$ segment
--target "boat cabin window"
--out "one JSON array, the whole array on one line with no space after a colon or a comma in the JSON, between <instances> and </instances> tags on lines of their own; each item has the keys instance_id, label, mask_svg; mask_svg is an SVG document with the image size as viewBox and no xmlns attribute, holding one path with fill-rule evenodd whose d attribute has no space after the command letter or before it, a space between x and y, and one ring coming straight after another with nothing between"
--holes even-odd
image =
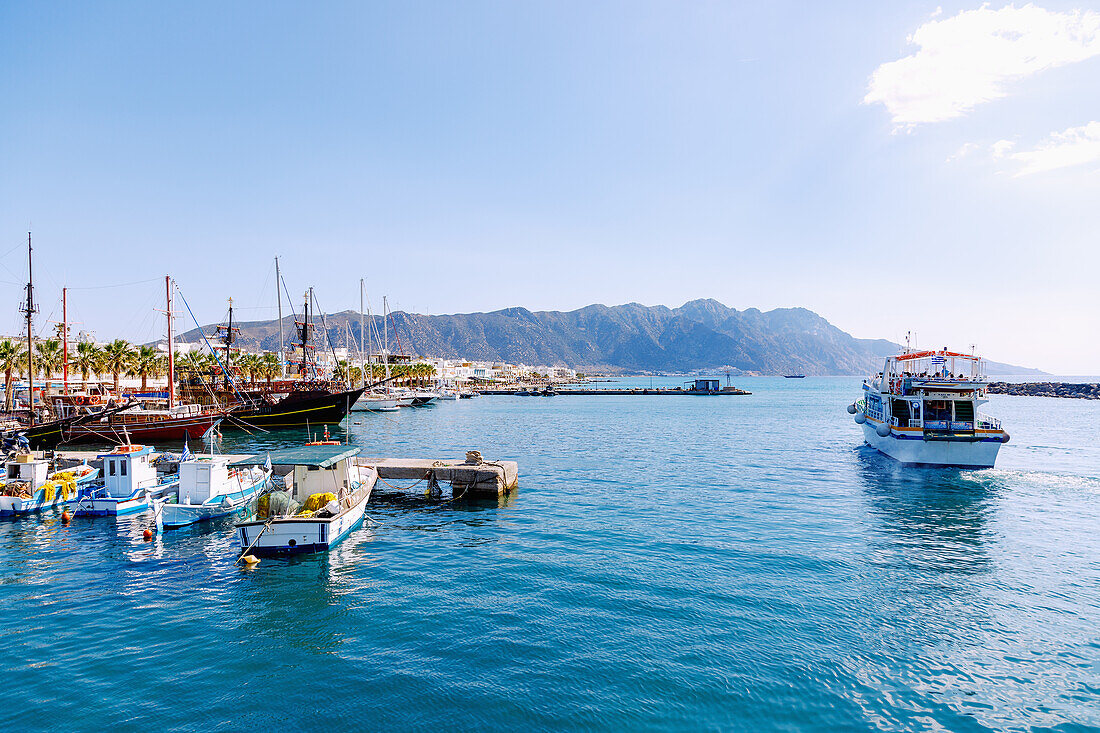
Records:
<instances>
[{"instance_id":1,"label":"boat cabin window","mask_svg":"<svg viewBox=\"0 0 1100 733\"><path fill-rule=\"evenodd\" d=\"M316 471L320 470L320 467L313 465L311 465L307 467L308 472L309 471Z\"/></svg>"},{"instance_id":2,"label":"boat cabin window","mask_svg":"<svg viewBox=\"0 0 1100 733\"><path fill-rule=\"evenodd\" d=\"M924 404L925 419L931 421L948 421L952 420L952 409L951 402L946 400L927 400Z\"/></svg>"},{"instance_id":3,"label":"boat cabin window","mask_svg":"<svg viewBox=\"0 0 1100 733\"><path fill-rule=\"evenodd\" d=\"M108 475L113 476L115 475L115 461L108 459L106 461L108 469Z\"/></svg>"},{"instance_id":4,"label":"boat cabin window","mask_svg":"<svg viewBox=\"0 0 1100 733\"><path fill-rule=\"evenodd\" d=\"M127 476L127 463L124 459L119 461L120 476Z\"/></svg>"}]
</instances>

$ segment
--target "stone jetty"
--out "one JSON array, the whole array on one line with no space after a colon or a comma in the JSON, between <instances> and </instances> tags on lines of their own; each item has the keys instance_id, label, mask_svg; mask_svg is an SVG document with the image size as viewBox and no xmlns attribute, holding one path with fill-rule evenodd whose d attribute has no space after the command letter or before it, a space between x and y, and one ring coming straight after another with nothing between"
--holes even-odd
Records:
<instances>
[{"instance_id":1,"label":"stone jetty","mask_svg":"<svg viewBox=\"0 0 1100 733\"><path fill-rule=\"evenodd\" d=\"M988 389L988 394L1002 394L1018 396L1036 396L1066 398L1089 399L1096 400L1100 399L1100 383L1079 383L1045 382L1023 383L991 382Z\"/></svg>"}]
</instances>

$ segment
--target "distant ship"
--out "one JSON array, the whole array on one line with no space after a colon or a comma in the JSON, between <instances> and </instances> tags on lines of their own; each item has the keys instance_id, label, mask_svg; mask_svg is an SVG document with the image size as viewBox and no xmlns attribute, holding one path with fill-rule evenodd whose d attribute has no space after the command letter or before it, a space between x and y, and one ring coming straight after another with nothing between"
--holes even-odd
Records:
<instances>
[{"instance_id":1,"label":"distant ship","mask_svg":"<svg viewBox=\"0 0 1100 733\"><path fill-rule=\"evenodd\" d=\"M867 443L879 451L904 464L989 468L993 467L1001 445L1010 440L997 419L979 413L976 408L989 400L984 399L989 383L980 357L944 350L907 352L886 358L883 371L863 381L863 398L847 407L848 411L862 427Z\"/></svg>"},{"instance_id":2,"label":"distant ship","mask_svg":"<svg viewBox=\"0 0 1100 733\"><path fill-rule=\"evenodd\" d=\"M784 378L791 379L800 379L805 378L806 375L802 374L798 374L794 375L784 375Z\"/></svg>"}]
</instances>

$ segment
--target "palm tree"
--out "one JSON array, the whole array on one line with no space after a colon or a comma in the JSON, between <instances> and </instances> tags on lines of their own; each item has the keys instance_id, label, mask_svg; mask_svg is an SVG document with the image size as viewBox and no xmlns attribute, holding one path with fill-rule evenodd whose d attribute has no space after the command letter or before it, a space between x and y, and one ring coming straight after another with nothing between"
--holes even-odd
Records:
<instances>
[{"instance_id":1,"label":"palm tree","mask_svg":"<svg viewBox=\"0 0 1100 733\"><path fill-rule=\"evenodd\" d=\"M346 360L338 360L333 372L333 380L342 382L346 380L348 371L348 364Z\"/></svg>"},{"instance_id":2,"label":"palm tree","mask_svg":"<svg viewBox=\"0 0 1100 733\"><path fill-rule=\"evenodd\" d=\"M239 356L236 361L236 368L243 374L247 374L249 378L249 385L254 386L257 377L260 371L260 358L254 354L247 353Z\"/></svg>"},{"instance_id":3,"label":"palm tree","mask_svg":"<svg viewBox=\"0 0 1100 733\"><path fill-rule=\"evenodd\" d=\"M101 352L93 343L87 342L81 342L76 345L76 355L70 359L70 366L74 367L79 370L83 381L87 382L91 373L100 368L101 356Z\"/></svg>"},{"instance_id":4,"label":"palm tree","mask_svg":"<svg viewBox=\"0 0 1100 733\"><path fill-rule=\"evenodd\" d=\"M133 362L135 352L133 346L127 341L123 339L116 339L103 347L102 368L111 373L114 380L114 390L117 395L119 388L119 379L121 374L130 370Z\"/></svg>"},{"instance_id":5,"label":"palm tree","mask_svg":"<svg viewBox=\"0 0 1100 733\"><path fill-rule=\"evenodd\" d=\"M11 412L13 404L13 395L12 391L13 373L23 361L23 351L21 345L9 339L5 339L0 342L0 370L3 370L5 379L5 408L7 412Z\"/></svg>"},{"instance_id":6,"label":"palm tree","mask_svg":"<svg viewBox=\"0 0 1100 733\"><path fill-rule=\"evenodd\" d=\"M141 377L141 392L147 391L147 381L150 376L157 378L162 374L162 361L157 351L154 347L146 345L138 348L137 352L132 352L132 359L128 370L133 374Z\"/></svg>"},{"instance_id":7,"label":"palm tree","mask_svg":"<svg viewBox=\"0 0 1100 733\"><path fill-rule=\"evenodd\" d=\"M37 370L41 371L47 380L51 379L54 372L62 363L62 353L61 342L58 340L48 339L37 344L35 348L36 354L36 362Z\"/></svg>"},{"instance_id":8,"label":"palm tree","mask_svg":"<svg viewBox=\"0 0 1100 733\"><path fill-rule=\"evenodd\" d=\"M204 371L206 364L206 360L204 355L197 351L190 351L184 354L177 352L175 356L175 368L182 373L189 373L189 376L193 376Z\"/></svg>"},{"instance_id":9,"label":"palm tree","mask_svg":"<svg viewBox=\"0 0 1100 733\"><path fill-rule=\"evenodd\" d=\"M259 375L266 379L268 386L270 386L273 378L280 374L280 365L279 358L276 354L268 352L263 354L259 361Z\"/></svg>"}]
</instances>

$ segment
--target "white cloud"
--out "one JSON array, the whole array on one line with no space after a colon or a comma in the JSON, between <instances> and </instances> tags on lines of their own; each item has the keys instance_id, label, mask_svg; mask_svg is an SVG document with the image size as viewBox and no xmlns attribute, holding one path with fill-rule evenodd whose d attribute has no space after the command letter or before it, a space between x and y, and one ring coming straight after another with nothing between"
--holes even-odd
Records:
<instances>
[{"instance_id":1,"label":"white cloud","mask_svg":"<svg viewBox=\"0 0 1100 733\"><path fill-rule=\"evenodd\" d=\"M991 154L994 159L999 159L1004 157L1015 145L1015 141L1006 140L1002 139L991 146Z\"/></svg>"},{"instance_id":2,"label":"white cloud","mask_svg":"<svg viewBox=\"0 0 1100 733\"><path fill-rule=\"evenodd\" d=\"M953 162L961 159L967 156L979 148L979 145L975 143L967 142L960 147L957 152L950 156L945 160L948 162Z\"/></svg>"},{"instance_id":3,"label":"white cloud","mask_svg":"<svg viewBox=\"0 0 1100 733\"><path fill-rule=\"evenodd\" d=\"M1012 154L1009 159L1022 164L1022 168L1015 174L1017 177L1091 163L1100 163L1100 122L1092 121L1085 125L1071 128L1059 133L1054 133L1032 150L1022 151Z\"/></svg>"},{"instance_id":4,"label":"white cloud","mask_svg":"<svg viewBox=\"0 0 1100 733\"><path fill-rule=\"evenodd\" d=\"M942 121L962 116L979 104L1005 97L1009 83L1055 67L1082 61L1100 53L1100 13L1091 11L1053 12L1029 4L1020 8L1010 5L995 11L986 4L979 9L960 12L957 16L925 22L907 40L920 49L912 55L879 66L873 73L864 104L882 102L899 128L910 128L916 124Z\"/></svg>"}]
</instances>

